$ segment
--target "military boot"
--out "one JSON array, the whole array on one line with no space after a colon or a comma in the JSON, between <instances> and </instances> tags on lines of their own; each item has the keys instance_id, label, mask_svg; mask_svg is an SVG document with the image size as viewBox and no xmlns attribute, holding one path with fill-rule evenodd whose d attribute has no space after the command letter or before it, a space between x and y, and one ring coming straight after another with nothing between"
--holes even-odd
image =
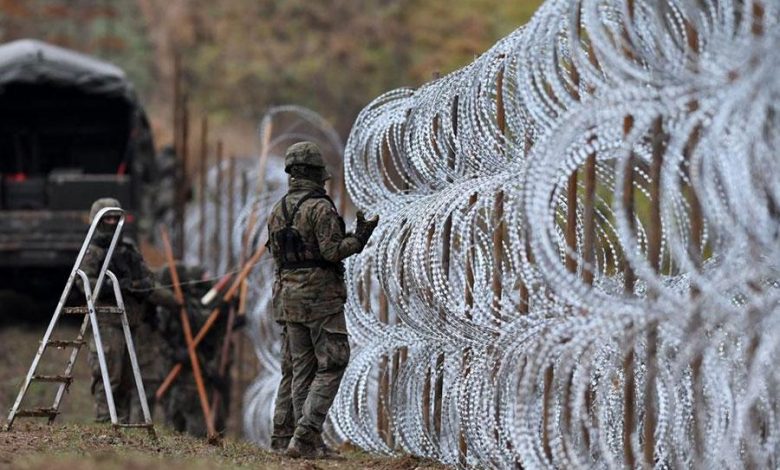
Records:
<instances>
[{"instance_id":1,"label":"military boot","mask_svg":"<svg viewBox=\"0 0 780 470\"><path fill-rule=\"evenodd\" d=\"M316 450L316 459L335 460L346 460L337 450L333 449L326 444L322 439L321 435L317 435L314 443Z\"/></svg>"},{"instance_id":2,"label":"military boot","mask_svg":"<svg viewBox=\"0 0 780 470\"><path fill-rule=\"evenodd\" d=\"M279 454L284 454L288 448L291 438L289 437L272 437L271 442L271 452Z\"/></svg>"},{"instance_id":3,"label":"military boot","mask_svg":"<svg viewBox=\"0 0 780 470\"><path fill-rule=\"evenodd\" d=\"M313 459L317 458L317 448L314 443L300 438L295 436L291 439L284 455L293 458Z\"/></svg>"}]
</instances>

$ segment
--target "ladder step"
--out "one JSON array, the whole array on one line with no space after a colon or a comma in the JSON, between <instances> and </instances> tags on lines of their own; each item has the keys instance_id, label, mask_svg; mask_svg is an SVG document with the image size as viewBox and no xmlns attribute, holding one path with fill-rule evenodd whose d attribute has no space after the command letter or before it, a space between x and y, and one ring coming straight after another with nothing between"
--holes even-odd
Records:
<instances>
[{"instance_id":1,"label":"ladder step","mask_svg":"<svg viewBox=\"0 0 780 470\"><path fill-rule=\"evenodd\" d=\"M36 375L32 377L32 381L33 380L41 382L50 382L63 383L70 384L74 378L72 376L58 375Z\"/></svg>"},{"instance_id":2,"label":"ladder step","mask_svg":"<svg viewBox=\"0 0 780 470\"><path fill-rule=\"evenodd\" d=\"M59 348L76 347L80 347L86 344L86 341L82 340L49 340L46 345L48 346Z\"/></svg>"},{"instance_id":3,"label":"ladder step","mask_svg":"<svg viewBox=\"0 0 780 470\"><path fill-rule=\"evenodd\" d=\"M63 315L86 315L89 314L88 307L84 306L77 307L65 307L61 310ZM121 314L123 310L118 307L104 306L97 306L96 309L96 313L101 314Z\"/></svg>"},{"instance_id":4,"label":"ladder step","mask_svg":"<svg viewBox=\"0 0 780 470\"><path fill-rule=\"evenodd\" d=\"M120 423L113 426L120 428L153 428L153 424L151 423L148 424L144 423Z\"/></svg>"},{"instance_id":5,"label":"ladder step","mask_svg":"<svg viewBox=\"0 0 780 470\"><path fill-rule=\"evenodd\" d=\"M20 409L15 413L15 417L56 417L59 413L58 411L52 408L39 408L35 409Z\"/></svg>"}]
</instances>

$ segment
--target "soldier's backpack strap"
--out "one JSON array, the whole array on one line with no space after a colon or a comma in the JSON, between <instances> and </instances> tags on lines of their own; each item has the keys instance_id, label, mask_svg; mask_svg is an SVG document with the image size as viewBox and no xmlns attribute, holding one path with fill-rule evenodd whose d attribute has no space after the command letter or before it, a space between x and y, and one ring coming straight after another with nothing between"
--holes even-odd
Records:
<instances>
[{"instance_id":1,"label":"soldier's backpack strap","mask_svg":"<svg viewBox=\"0 0 780 470\"><path fill-rule=\"evenodd\" d=\"M285 220L285 227L274 234L278 244L281 249L282 264L286 266L291 263L299 263L304 261L305 246L299 232L293 225L296 215L303 203L309 199L327 197L326 193L319 191L312 191L305 194L295 205L290 212L287 206L287 194L282 198L281 205L282 213Z\"/></svg>"},{"instance_id":2,"label":"soldier's backpack strap","mask_svg":"<svg viewBox=\"0 0 780 470\"><path fill-rule=\"evenodd\" d=\"M292 226L296 214L304 202L310 199L325 199L330 202L334 209L336 208L334 203L330 197L326 193L319 191L311 191L303 196L295 205L291 213L288 210L286 201L287 195L284 196L282 200L282 210L285 221L288 227Z\"/></svg>"}]
</instances>

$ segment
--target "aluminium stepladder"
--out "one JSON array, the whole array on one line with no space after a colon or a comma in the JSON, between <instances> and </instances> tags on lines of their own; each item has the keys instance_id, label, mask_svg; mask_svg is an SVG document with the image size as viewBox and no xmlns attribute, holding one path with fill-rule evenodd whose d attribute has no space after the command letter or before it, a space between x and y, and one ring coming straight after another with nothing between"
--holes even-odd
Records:
<instances>
[{"instance_id":1,"label":"aluminium stepladder","mask_svg":"<svg viewBox=\"0 0 780 470\"><path fill-rule=\"evenodd\" d=\"M96 214L78 255L54 313L13 406L9 414L5 430L9 431L18 417L46 417L50 425L59 413L59 408L63 397L73 381L72 372L81 347L87 344L84 338L87 328L91 325L112 425L116 428L130 427L146 428L151 436L155 434L131 334L118 281L115 275L108 268L125 221L124 211L118 208L104 208ZM144 419L143 423L131 424L119 423L117 415L98 323L98 315L120 315L124 335ZM106 215L119 218L110 243L94 286L90 285L89 277L80 269L83 260L100 222ZM48 408L19 409L30 386L34 382L47 382L59 384L52 406ZM40 360L49 347L64 348L72 348L63 375L36 375ZM53 340L51 337L62 315L79 315L84 316L77 338L73 340ZM78 276L82 280L87 305L78 307L64 307ZM106 276L110 279L115 299L115 306L95 306Z\"/></svg>"}]
</instances>

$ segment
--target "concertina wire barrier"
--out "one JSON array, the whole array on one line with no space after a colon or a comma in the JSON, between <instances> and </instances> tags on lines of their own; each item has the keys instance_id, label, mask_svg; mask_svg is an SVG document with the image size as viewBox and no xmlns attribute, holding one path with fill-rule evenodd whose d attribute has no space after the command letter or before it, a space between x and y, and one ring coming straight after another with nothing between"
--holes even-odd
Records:
<instances>
[{"instance_id":1,"label":"concertina wire barrier","mask_svg":"<svg viewBox=\"0 0 780 470\"><path fill-rule=\"evenodd\" d=\"M778 297L780 170L777 157L780 48L777 1L731 1L547 0L529 22L462 69L415 89L399 89L382 95L360 112L343 153L347 189L356 206L382 218L365 252L347 262L347 317L354 352L331 413L331 440L348 440L368 451L387 454L404 451L459 466L501 468L652 467L775 468L779 463L777 348L780 344ZM278 336L269 317L272 263L266 258L251 280L252 337L264 371L245 396L245 430L254 441L267 442L273 398L278 380ZM269 209L286 189L281 175L241 210L234 234L240 234L256 211L258 238Z\"/></svg>"}]
</instances>

